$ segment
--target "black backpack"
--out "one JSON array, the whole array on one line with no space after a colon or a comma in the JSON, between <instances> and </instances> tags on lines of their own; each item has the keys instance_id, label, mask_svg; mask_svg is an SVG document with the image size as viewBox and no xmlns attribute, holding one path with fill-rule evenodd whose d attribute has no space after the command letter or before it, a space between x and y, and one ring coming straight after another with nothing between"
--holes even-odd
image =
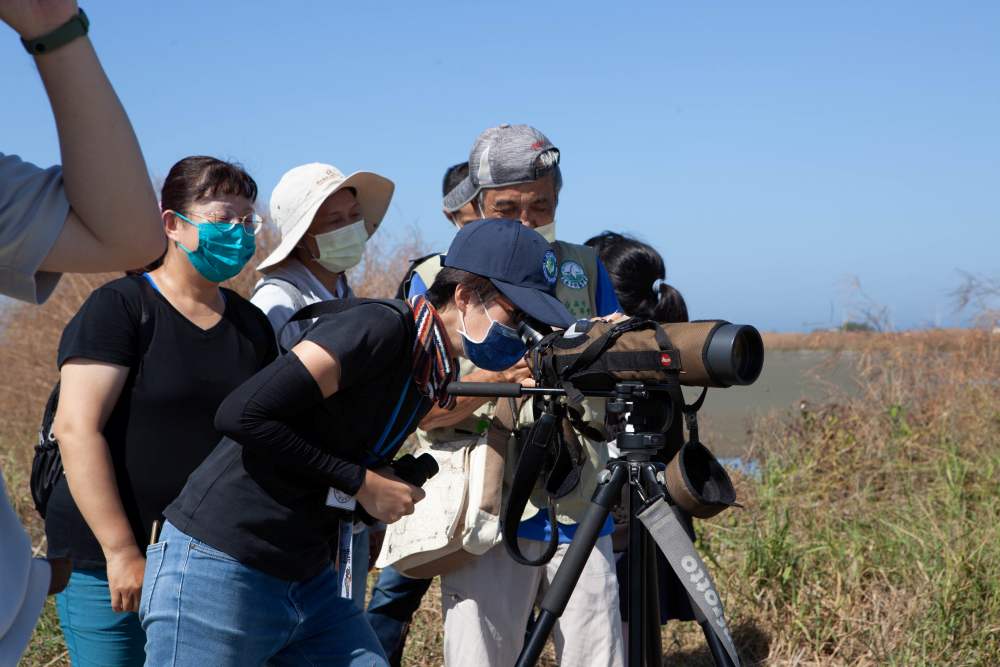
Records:
<instances>
[{"instance_id":1,"label":"black backpack","mask_svg":"<svg viewBox=\"0 0 1000 667\"><path fill-rule=\"evenodd\" d=\"M48 398L44 409L31 469L30 482L31 495L36 509L41 517L45 518L49 500L53 491L63 474L63 467L57 441L52 431L54 417L58 406L60 383L57 381ZM148 349L152 336L152 322L146 305L147 291L153 289L144 276L130 276L126 279L116 282L111 288L122 292L128 298L138 293L140 306L140 364Z\"/></svg>"}]
</instances>

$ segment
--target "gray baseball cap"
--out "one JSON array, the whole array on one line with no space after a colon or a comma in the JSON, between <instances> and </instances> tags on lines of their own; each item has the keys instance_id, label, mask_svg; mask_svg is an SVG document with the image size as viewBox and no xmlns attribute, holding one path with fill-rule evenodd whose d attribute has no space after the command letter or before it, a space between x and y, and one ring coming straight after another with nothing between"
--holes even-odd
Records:
<instances>
[{"instance_id":1,"label":"gray baseball cap","mask_svg":"<svg viewBox=\"0 0 1000 667\"><path fill-rule=\"evenodd\" d=\"M559 163L559 152L544 134L531 126L503 124L484 131L477 137L469 157L469 175L444 197L443 206L449 212L457 211L473 199L481 190L535 181L545 170ZM540 159L543 154L551 155L550 160Z\"/></svg>"}]
</instances>

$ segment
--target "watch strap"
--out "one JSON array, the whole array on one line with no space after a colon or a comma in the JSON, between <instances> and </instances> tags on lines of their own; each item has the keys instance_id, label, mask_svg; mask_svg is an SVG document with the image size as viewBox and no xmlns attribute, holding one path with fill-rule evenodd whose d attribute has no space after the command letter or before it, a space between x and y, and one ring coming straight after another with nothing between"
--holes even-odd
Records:
<instances>
[{"instance_id":1,"label":"watch strap","mask_svg":"<svg viewBox=\"0 0 1000 667\"><path fill-rule=\"evenodd\" d=\"M21 42L29 54L36 56L49 53L88 33L89 29L89 20L81 7L76 15L54 30L37 38L29 40L22 39Z\"/></svg>"}]
</instances>

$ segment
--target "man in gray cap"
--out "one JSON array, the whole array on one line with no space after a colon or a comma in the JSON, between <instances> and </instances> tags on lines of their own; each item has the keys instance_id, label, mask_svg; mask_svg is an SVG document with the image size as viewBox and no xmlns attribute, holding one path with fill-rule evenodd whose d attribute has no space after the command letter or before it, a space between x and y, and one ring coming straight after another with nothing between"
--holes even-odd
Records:
<instances>
[{"instance_id":1,"label":"man in gray cap","mask_svg":"<svg viewBox=\"0 0 1000 667\"><path fill-rule=\"evenodd\" d=\"M472 146L467 176L444 196L444 213L460 227L470 206L483 218L511 218L537 231L549 240L556 255L556 296L574 316L584 318L608 315L620 310L610 279L591 248L555 240L555 214L562 183L558 150L543 133L528 125L503 125L485 130ZM510 665L519 653L532 607L541 590L551 582L595 487L597 475L606 462L606 444L579 437L585 456L577 489L557 502L559 548L548 566L535 568L519 565L506 554L503 544L466 546L466 550L480 554L441 575L442 603L445 619L445 664ZM609 519L554 634L561 666L621 665L623 657L616 577L610 535L613 526ZM481 398L461 397L453 410L434 409L423 419L418 436L422 449L441 450L482 445L496 405ZM425 587L401 584L399 575L387 567L378 583L368 615L389 656L401 654L400 635L385 631L405 626ZM550 534L543 497L536 497L526 512L519 531L521 551L530 558L537 558L544 550ZM530 376L523 361L510 369L496 373L479 369L462 377L469 381L521 381ZM441 269L439 254L415 267L409 283L410 297ZM585 421L603 422L603 404L588 410ZM530 404L524 405L519 418L522 426L531 421ZM513 471L514 456L508 456L504 466ZM420 506L411 520L419 520ZM473 529L471 533L492 533Z\"/></svg>"}]
</instances>

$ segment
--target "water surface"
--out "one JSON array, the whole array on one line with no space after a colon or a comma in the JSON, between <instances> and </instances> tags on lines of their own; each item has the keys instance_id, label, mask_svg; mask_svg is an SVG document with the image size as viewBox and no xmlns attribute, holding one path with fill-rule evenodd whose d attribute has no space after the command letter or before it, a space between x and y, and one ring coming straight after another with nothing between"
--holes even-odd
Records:
<instances>
[{"instance_id":1,"label":"water surface","mask_svg":"<svg viewBox=\"0 0 1000 667\"><path fill-rule=\"evenodd\" d=\"M738 457L744 452L748 444L747 432L753 417L775 411L798 410L801 401L818 402L828 399L836 392L850 391L856 387L853 371L854 353L813 350L776 350L767 352L762 373L756 383L747 387L733 387L725 389L709 389L705 404L699 414L703 442L721 457ZM698 396L698 390L685 387L685 395L690 403Z\"/></svg>"}]
</instances>

